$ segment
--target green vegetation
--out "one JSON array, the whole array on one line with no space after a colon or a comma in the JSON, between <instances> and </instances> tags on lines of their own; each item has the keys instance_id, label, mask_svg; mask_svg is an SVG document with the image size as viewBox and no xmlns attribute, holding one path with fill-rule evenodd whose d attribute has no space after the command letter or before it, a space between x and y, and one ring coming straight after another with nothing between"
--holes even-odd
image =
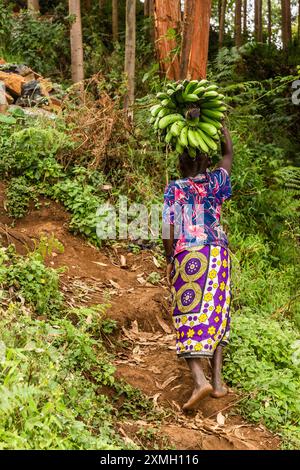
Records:
<instances>
[{"instance_id":1,"label":"green vegetation","mask_svg":"<svg viewBox=\"0 0 300 470\"><path fill-rule=\"evenodd\" d=\"M115 380L114 375L115 370L105 346L105 337L118 328L115 322L106 317L106 304L85 308L65 309L58 283L58 272L45 266L42 255L60 246L54 239L43 239L35 251L24 257L16 254L12 248L0 249L0 294L1 301L0 340L0 449L124 449L124 441L114 430L115 421L129 416L133 419L160 417L154 412L152 403L139 391L124 383ZM110 399L102 387L111 388Z\"/></svg>"},{"instance_id":2,"label":"green vegetation","mask_svg":"<svg viewBox=\"0 0 300 470\"><path fill-rule=\"evenodd\" d=\"M223 47L218 52L218 2L214 1L207 80L217 83L229 112L227 123L233 138L235 155L232 175L233 197L224 207L222 218L229 235L233 266L232 337L226 353L224 374L227 382L241 393L240 410L250 421L262 423L281 436L285 448L299 448L300 444L300 262L300 225L299 220L300 198L300 132L299 105L292 104L293 82L300 79L299 39L293 30L293 38L280 50L280 11L277 4L273 11L274 28L269 44L254 41L250 31L244 31L242 48L234 47L233 34L234 2L229 2ZM125 2L119 2L119 43L111 40L111 3L107 1L99 21L99 2L94 1L82 14L85 76L98 75L87 81L83 99L73 86L67 90L61 113L54 119L27 116L20 108L0 117L0 178L6 184L5 207L13 220L23 217L34 204L38 208L41 195L61 203L70 214L70 230L85 237L96 246L101 245L96 235L97 207L107 201L118 204L119 195L126 195L130 201L149 205L161 202L166 179L178 178L177 155L156 138L149 122L149 108L155 104L156 93L168 85L154 59L154 48L151 38L152 19L143 17L143 8L140 3L137 16L136 95L133 126L129 125L122 109L126 89L124 77L124 18ZM106 347L107 336L113 334L119 325L105 316L106 305L68 309L59 284L60 272L46 266L44 259L54 249L63 249L54 239L42 239L36 249L25 256L16 253L12 246L0 248L0 449L119 449L127 447L114 426L119 419L159 419L150 400L129 385L115 380L112 358ZM15 15L8 3L0 0L0 56L10 62L24 63L43 75L57 79L65 89L70 82L70 58L69 29L74 20L68 14L66 2L40 2L42 17L25 11ZM155 285L160 283L160 275L153 271L146 280ZM144 439L151 441L154 432L150 429L139 432ZM176 38L178 50L180 35L172 28L168 35ZM133 253L140 254L140 246L128 243Z\"/></svg>"}]
</instances>

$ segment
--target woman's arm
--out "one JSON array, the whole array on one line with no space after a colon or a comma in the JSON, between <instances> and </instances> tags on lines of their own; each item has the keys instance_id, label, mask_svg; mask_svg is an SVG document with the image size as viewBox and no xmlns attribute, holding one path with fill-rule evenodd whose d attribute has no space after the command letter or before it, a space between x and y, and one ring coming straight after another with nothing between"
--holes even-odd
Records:
<instances>
[{"instance_id":1,"label":"woman's arm","mask_svg":"<svg viewBox=\"0 0 300 470\"><path fill-rule=\"evenodd\" d=\"M229 132L227 128L224 126L222 130L224 137L225 138L221 141L222 155L222 160L219 162L218 167L224 168L230 175L231 171L233 158L233 147L231 137Z\"/></svg>"},{"instance_id":2,"label":"woman's arm","mask_svg":"<svg viewBox=\"0 0 300 470\"><path fill-rule=\"evenodd\" d=\"M169 229L167 233L169 233L169 238L163 238L163 242L167 264L167 274L166 272L167 277L167 281L170 286L171 284L171 273L173 268L173 264L174 244L174 225L170 224L168 227Z\"/></svg>"}]
</instances>

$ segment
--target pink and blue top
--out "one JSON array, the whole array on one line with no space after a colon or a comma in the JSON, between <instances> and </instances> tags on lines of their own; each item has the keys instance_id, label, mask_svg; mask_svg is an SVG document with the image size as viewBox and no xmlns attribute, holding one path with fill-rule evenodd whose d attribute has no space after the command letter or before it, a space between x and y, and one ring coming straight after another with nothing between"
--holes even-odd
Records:
<instances>
[{"instance_id":1,"label":"pink and blue top","mask_svg":"<svg viewBox=\"0 0 300 470\"><path fill-rule=\"evenodd\" d=\"M230 178L228 173L224 168L219 168L214 171L200 174L195 177L190 177L172 181L166 188L164 196L163 219L163 238L169 237L166 232L168 225L174 225L174 255L186 250L204 245L217 245L227 248L228 244L228 239L220 223L221 207L224 201L230 198L232 194Z\"/></svg>"}]
</instances>

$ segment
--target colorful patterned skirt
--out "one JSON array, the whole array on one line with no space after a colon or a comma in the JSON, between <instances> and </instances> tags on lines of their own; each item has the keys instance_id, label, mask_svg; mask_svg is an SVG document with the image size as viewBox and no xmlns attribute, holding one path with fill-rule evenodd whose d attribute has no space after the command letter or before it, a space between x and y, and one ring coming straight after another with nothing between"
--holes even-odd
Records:
<instances>
[{"instance_id":1,"label":"colorful patterned skirt","mask_svg":"<svg viewBox=\"0 0 300 470\"><path fill-rule=\"evenodd\" d=\"M219 344L226 345L229 339L230 325L230 258L227 250L222 247L214 245L205 245L181 252L175 257L174 269L172 275L172 313L177 335L176 346L178 356L183 358L212 357L215 349Z\"/></svg>"}]
</instances>

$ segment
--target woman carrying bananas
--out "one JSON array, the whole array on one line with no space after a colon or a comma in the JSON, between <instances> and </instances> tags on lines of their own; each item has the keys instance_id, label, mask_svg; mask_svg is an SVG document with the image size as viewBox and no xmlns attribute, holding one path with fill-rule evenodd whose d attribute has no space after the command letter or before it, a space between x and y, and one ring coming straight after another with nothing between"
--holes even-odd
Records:
<instances>
[{"instance_id":1,"label":"woman carrying bananas","mask_svg":"<svg viewBox=\"0 0 300 470\"><path fill-rule=\"evenodd\" d=\"M220 224L220 212L222 203L231 196L230 174L233 155L231 138L227 129L223 127L222 158L216 170L208 171L211 162L208 156L197 152L196 158L191 158L186 150L179 157L179 163L182 179L173 181L167 186L164 197L163 224L163 236L167 262L167 277L172 293L172 314L177 336L176 345L178 357L186 360L191 371L195 386L190 399L184 404L183 409L188 410L196 408L201 400L208 395L219 398L227 394L227 388L223 385L221 376L222 364L222 347L228 343L230 327L230 262L227 237ZM210 358L212 366L212 380L210 385L204 374L200 358Z\"/></svg>"}]
</instances>

